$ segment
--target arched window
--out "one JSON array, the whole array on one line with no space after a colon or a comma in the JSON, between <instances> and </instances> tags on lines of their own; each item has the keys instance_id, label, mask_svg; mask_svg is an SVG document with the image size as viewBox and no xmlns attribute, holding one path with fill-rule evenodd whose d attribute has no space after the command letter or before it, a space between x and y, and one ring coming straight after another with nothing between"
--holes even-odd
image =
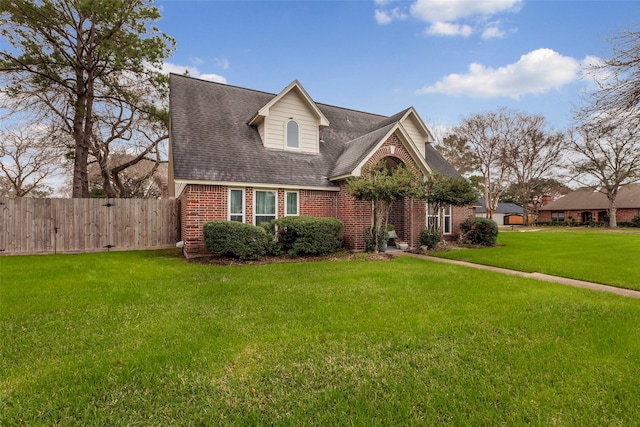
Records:
<instances>
[{"instance_id":1,"label":"arched window","mask_svg":"<svg viewBox=\"0 0 640 427\"><path fill-rule=\"evenodd\" d=\"M286 148L299 148L299 127L298 123L294 120L287 121L286 130Z\"/></svg>"}]
</instances>

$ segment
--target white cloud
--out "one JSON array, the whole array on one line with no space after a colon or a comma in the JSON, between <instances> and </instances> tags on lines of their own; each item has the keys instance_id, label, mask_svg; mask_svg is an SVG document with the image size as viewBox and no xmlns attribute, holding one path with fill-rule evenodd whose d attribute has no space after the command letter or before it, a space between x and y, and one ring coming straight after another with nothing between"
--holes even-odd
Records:
<instances>
[{"instance_id":1,"label":"white cloud","mask_svg":"<svg viewBox=\"0 0 640 427\"><path fill-rule=\"evenodd\" d=\"M225 70L227 70L230 66L230 62L229 62L228 58L224 57L222 58L215 58L216 64L221 68Z\"/></svg>"},{"instance_id":2,"label":"white cloud","mask_svg":"<svg viewBox=\"0 0 640 427\"><path fill-rule=\"evenodd\" d=\"M482 0L478 1L462 0L416 0L411 7L411 13L414 17L428 22L447 21L454 21L477 16L492 16L499 13L510 12L515 12L519 10L522 4L522 0Z\"/></svg>"},{"instance_id":3,"label":"white cloud","mask_svg":"<svg viewBox=\"0 0 640 427\"><path fill-rule=\"evenodd\" d=\"M503 30L496 26L491 26L486 28L485 28L482 34L482 39L500 38L504 37L505 33Z\"/></svg>"},{"instance_id":4,"label":"white cloud","mask_svg":"<svg viewBox=\"0 0 640 427\"><path fill-rule=\"evenodd\" d=\"M522 56L516 63L497 68L488 67L477 63L470 64L467 74L450 74L437 82L418 91L419 94L440 93L451 95L463 95L480 98L507 97L518 99L523 95L544 93L575 81L580 77L581 62L571 57L563 56L550 49L538 49Z\"/></svg>"},{"instance_id":5,"label":"white cloud","mask_svg":"<svg viewBox=\"0 0 640 427\"><path fill-rule=\"evenodd\" d=\"M488 22L491 17L500 14L518 12L521 8L524 0L414 0L409 6L399 0L374 0L376 8L374 17L379 25L387 25L396 20L405 20L411 16L415 19L430 24L425 33L428 35L468 37L478 30L484 39L503 37L507 33L495 22ZM401 6L393 7L394 2Z\"/></svg>"},{"instance_id":6,"label":"white cloud","mask_svg":"<svg viewBox=\"0 0 640 427\"><path fill-rule=\"evenodd\" d=\"M473 29L469 25L465 25L455 24L447 22L434 22L425 32L429 35L456 36L469 37L473 33Z\"/></svg>"},{"instance_id":7,"label":"white cloud","mask_svg":"<svg viewBox=\"0 0 640 427\"><path fill-rule=\"evenodd\" d=\"M394 20L403 20L408 18L408 15L400 10L398 7L392 9L386 10L376 9L375 12L374 17L377 23L381 25L386 25L390 23Z\"/></svg>"},{"instance_id":8,"label":"white cloud","mask_svg":"<svg viewBox=\"0 0 640 427\"><path fill-rule=\"evenodd\" d=\"M177 74L183 74L186 72L192 77L198 78L215 82L227 84L227 79L223 76L215 74L204 74L199 71L196 67L184 66L173 64L168 62L164 62L163 66L161 71L166 74L172 73Z\"/></svg>"}]
</instances>

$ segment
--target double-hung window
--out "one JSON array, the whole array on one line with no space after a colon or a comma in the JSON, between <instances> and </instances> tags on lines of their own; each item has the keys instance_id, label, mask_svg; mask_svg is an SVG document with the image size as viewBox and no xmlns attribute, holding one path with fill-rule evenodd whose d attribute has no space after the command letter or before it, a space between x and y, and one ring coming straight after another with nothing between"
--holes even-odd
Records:
<instances>
[{"instance_id":1,"label":"double-hung window","mask_svg":"<svg viewBox=\"0 0 640 427\"><path fill-rule=\"evenodd\" d=\"M299 192L287 191L285 194L285 216L299 216Z\"/></svg>"},{"instance_id":2,"label":"double-hung window","mask_svg":"<svg viewBox=\"0 0 640 427\"><path fill-rule=\"evenodd\" d=\"M427 228L435 228L440 229L441 227L440 221L441 221L440 213L436 210L434 205L428 204L427 207ZM447 204L442 210L442 222L443 220L442 228L443 234L452 234L452 223L451 206Z\"/></svg>"},{"instance_id":3,"label":"double-hung window","mask_svg":"<svg viewBox=\"0 0 640 427\"><path fill-rule=\"evenodd\" d=\"M229 199L228 208L229 213L228 218L230 221L245 222L245 194L244 189L233 189L229 189L228 201Z\"/></svg>"},{"instance_id":4,"label":"double-hung window","mask_svg":"<svg viewBox=\"0 0 640 427\"><path fill-rule=\"evenodd\" d=\"M552 222L563 222L564 220L564 211L552 211L551 215L552 219Z\"/></svg>"},{"instance_id":5,"label":"double-hung window","mask_svg":"<svg viewBox=\"0 0 640 427\"><path fill-rule=\"evenodd\" d=\"M277 192L272 190L255 190L254 197L254 224L257 226L264 222L268 222L277 218Z\"/></svg>"}]
</instances>

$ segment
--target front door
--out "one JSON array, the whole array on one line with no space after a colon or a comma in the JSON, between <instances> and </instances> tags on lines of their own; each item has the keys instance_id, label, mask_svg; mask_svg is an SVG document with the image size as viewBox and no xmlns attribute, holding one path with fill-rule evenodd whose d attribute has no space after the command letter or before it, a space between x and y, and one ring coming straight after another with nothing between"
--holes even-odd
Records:
<instances>
[{"instance_id":1,"label":"front door","mask_svg":"<svg viewBox=\"0 0 640 427\"><path fill-rule=\"evenodd\" d=\"M592 221L592 212L590 211L586 211L581 213L581 217L582 221L580 221L584 224L588 223Z\"/></svg>"}]
</instances>

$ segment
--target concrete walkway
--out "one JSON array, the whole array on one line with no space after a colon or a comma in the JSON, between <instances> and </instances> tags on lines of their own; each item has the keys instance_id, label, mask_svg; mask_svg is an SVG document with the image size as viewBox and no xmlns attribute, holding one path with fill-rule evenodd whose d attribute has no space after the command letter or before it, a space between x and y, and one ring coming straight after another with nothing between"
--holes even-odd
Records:
<instances>
[{"instance_id":1,"label":"concrete walkway","mask_svg":"<svg viewBox=\"0 0 640 427\"><path fill-rule=\"evenodd\" d=\"M409 256L430 261L452 264L490 271L550 282L594 290L608 292L628 297L636 298L640 298L640 291L626 289L590 282L554 276L536 272L530 273L490 266L461 261L442 258L399 251L394 251L389 253L394 256Z\"/></svg>"}]
</instances>

